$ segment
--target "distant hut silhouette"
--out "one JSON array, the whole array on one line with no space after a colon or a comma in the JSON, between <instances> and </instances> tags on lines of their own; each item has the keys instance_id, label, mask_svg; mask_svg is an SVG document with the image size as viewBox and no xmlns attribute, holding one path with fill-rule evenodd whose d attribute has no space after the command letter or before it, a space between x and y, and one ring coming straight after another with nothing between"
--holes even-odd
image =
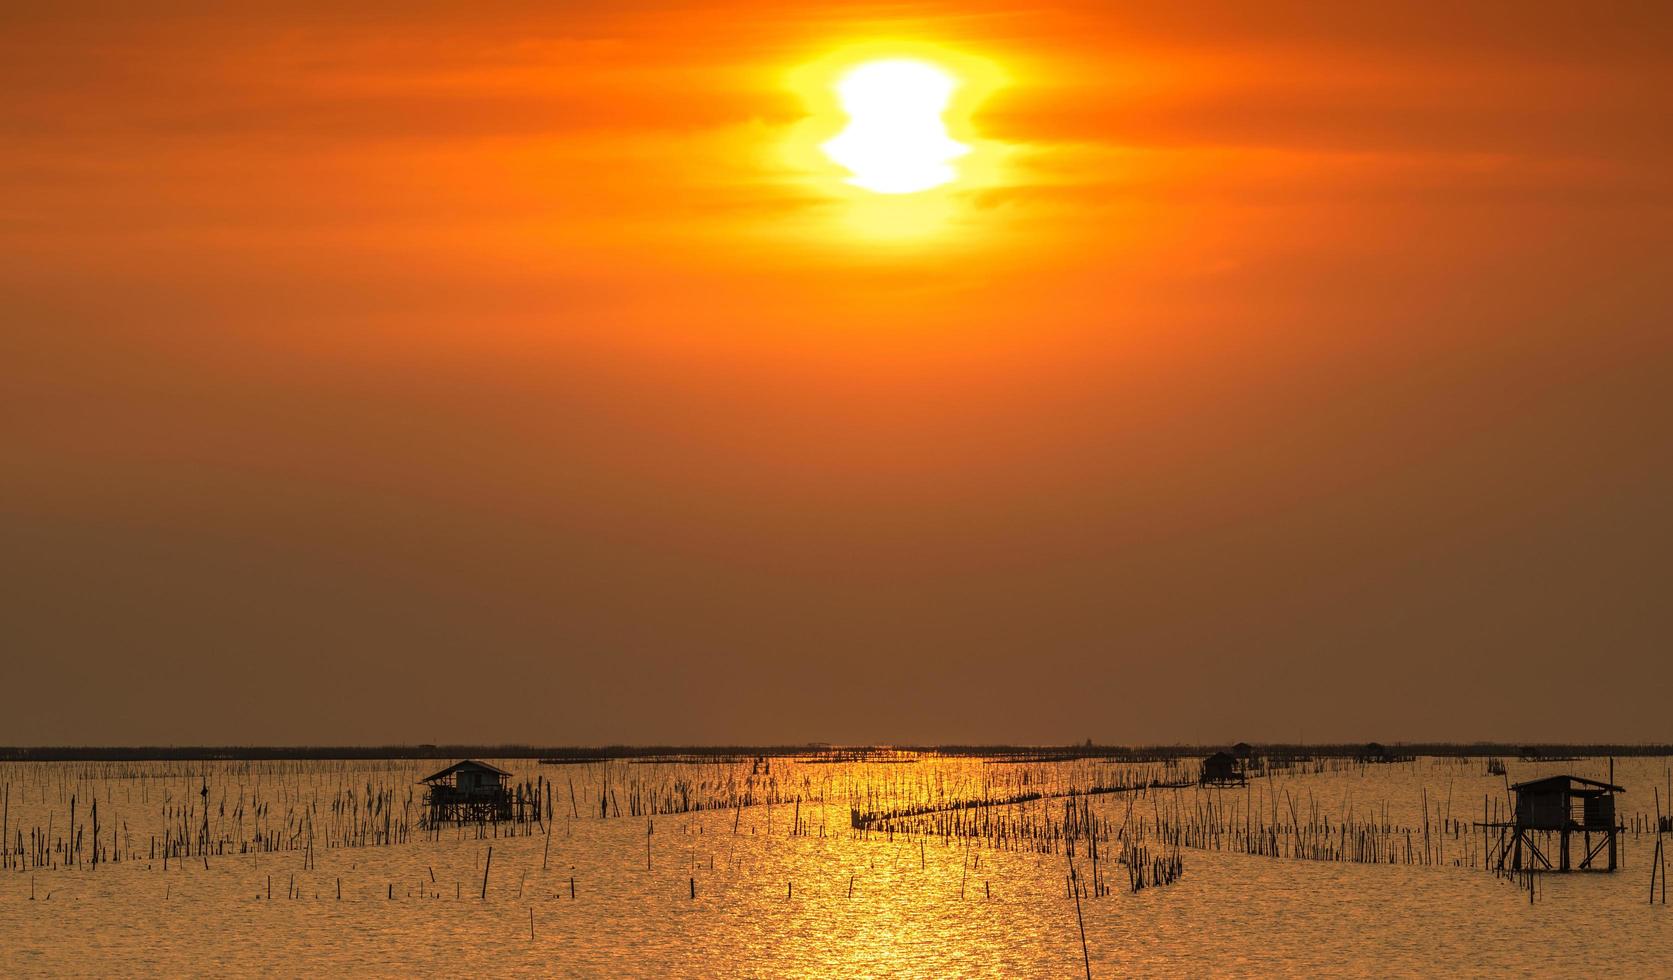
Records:
<instances>
[{"instance_id":1,"label":"distant hut silhouette","mask_svg":"<svg viewBox=\"0 0 1673 980\"><path fill-rule=\"evenodd\" d=\"M1360 751L1357 761L1364 763L1387 763L1396 761L1396 756L1380 743L1376 742L1368 742Z\"/></svg>"},{"instance_id":2,"label":"distant hut silhouette","mask_svg":"<svg viewBox=\"0 0 1673 980\"><path fill-rule=\"evenodd\" d=\"M1238 759L1228 752L1218 751L1204 758L1201 764L1199 779L1200 785L1240 785L1246 782L1246 778Z\"/></svg>"},{"instance_id":3,"label":"distant hut silhouette","mask_svg":"<svg viewBox=\"0 0 1673 980\"><path fill-rule=\"evenodd\" d=\"M421 780L428 788L425 803L431 824L452 821L489 821L510 820L520 815L522 800L515 807L506 783L511 773L487 763L465 759Z\"/></svg>"},{"instance_id":4,"label":"distant hut silhouette","mask_svg":"<svg viewBox=\"0 0 1673 980\"><path fill-rule=\"evenodd\" d=\"M1246 761L1252 758L1254 754L1253 748L1249 743L1240 741L1233 746L1231 750L1231 754L1240 760Z\"/></svg>"}]
</instances>

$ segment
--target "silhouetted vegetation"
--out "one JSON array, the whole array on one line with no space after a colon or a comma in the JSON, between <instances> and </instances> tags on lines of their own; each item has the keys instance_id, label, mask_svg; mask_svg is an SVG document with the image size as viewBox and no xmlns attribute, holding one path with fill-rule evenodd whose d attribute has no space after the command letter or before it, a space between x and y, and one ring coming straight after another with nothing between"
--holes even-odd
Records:
<instances>
[{"instance_id":1,"label":"silhouetted vegetation","mask_svg":"<svg viewBox=\"0 0 1673 980\"><path fill-rule=\"evenodd\" d=\"M295 746L0 746L0 761L157 761L370 760L487 758L540 761L561 764L637 759L665 761L733 761L758 757L795 758L810 762L886 762L914 756L981 757L990 763L1067 761L1093 759L1135 763L1197 758L1231 746L1179 744L1130 746L921 745L836 746L820 743L793 745L654 745L562 746L459 744ZM1673 744L1625 744L1419 743L1388 744L1387 751L1393 758L1407 760L1416 757L1507 757L1552 760L1610 756L1623 757L1673 755ZM1363 759L1367 743L1301 745L1292 743L1239 744L1240 754L1278 768L1319 759Z\"/></svg>"}]
</instances>

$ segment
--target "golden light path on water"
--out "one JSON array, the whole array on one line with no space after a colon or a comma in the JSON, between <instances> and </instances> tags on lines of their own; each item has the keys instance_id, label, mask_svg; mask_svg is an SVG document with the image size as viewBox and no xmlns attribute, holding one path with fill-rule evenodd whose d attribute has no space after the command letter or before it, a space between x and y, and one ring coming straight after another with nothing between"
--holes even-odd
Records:
<instances>
[{"instance_id":1,"label":"golden light path on water","mask_svg":"<svg viewBox=\"0 0 1673 980\"><path fill-rule=\"evenodd\" d=\"M0 880L0 972L7 974L286 973L827 977L1072 976L1084 973L1076 904L1067 892L1068 856L1049 832L998 838L993 829L1061 826L1067 791L1191 772L1194 759L1172 769L1088 759L1059 762L904 756L886 760L742 759L537 765L528 760L497 760L543 799L541 823L447 827L434 835L416 826L417 780L447 762L3 763L10 850ZM1217 826L1221 843L1245 825L1308 821L1387 826L1384 844L1420 849L1425 811L1433 838L1430 863L1361 864L1260 856L1207 846L1182 848L1183 877L1170 885L1129 892L1118 843L1105 838L1096 875L1111 890L1080 900L1093 976L1519 974L1540 971L1666 975L1673 916L1644 902L1652 835L1628 831L1618 874L1547 876L1533 905L1517 886L1472 866L1483 846L1473 822L1486 801L1503 799L1505 782L1479 759L1422 759L1390 765L1304 765L1225 790L1185 786L1082 798L1104 827ZM953 810L986 831L974 837L850 830L851 807L866 811L996 798L1023 789L1043 796L1023 803ZM1668 774L1666 758L1616 759L1624 822L1640 828ZM1606 759L1510 764L1512 781L1559 771L1606 776ZM1095 880L1084 839L1074 857L1080 881ZM697 804L706 809L647 815L637 811ZM192 854L163 857L184 840ZM189 843L208 833L208 855ZM96 838L102 863L87 863ZM98 802L97 838L88 812Z\"/></svg>"}]
</instances>

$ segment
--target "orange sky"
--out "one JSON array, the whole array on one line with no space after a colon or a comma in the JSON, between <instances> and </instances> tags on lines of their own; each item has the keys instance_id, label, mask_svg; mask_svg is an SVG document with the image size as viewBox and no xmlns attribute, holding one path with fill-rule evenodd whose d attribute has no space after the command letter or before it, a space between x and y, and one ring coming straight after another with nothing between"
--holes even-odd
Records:
<instances>
[{"instance_id":1,"label":"orange sky","mask_svg":"<svg viewBox=\"0 0 1673 980\"><path fill-rule=\"evenodd\" d=\"M1669 382L1673 382L1673 14L1666 5L1221 3L1109 4L397 4L55 4L10 11L0 42L0 542L0 603L16 690L65 693L7 709L0 742L531 740L535 742L1523 738L1669 739ZM996 66L1008 79L969 120L1005 161L991 179L954 188L941 221L918 236L886 240L855 233L855 197L797 168L785 149L810 109L789 81L797 68L882 39L937 45ZM1577 681L1601 663L1611 708L1597 719L1566 715ZM454 698L472 671L489 680L487 700Z\"/></svg>"}]
</instances>

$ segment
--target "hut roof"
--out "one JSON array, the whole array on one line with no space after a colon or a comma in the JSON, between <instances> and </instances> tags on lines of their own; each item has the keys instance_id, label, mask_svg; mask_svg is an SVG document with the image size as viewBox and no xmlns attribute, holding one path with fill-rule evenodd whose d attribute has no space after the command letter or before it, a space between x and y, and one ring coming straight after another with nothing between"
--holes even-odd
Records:
<instances>
[{"instance_id":1,"label":"hut roof","mask_svg":"<svg viewBox=\"0 0 1673 980\"><path fill-rule=\"evenodd\" d=\"M465 760L454 764L420 781L427 783L437 781L448 777L461 770L482 771L506 777L513 775L507 771L486 763L475 760Z\"/></svg>"},{"instance_id":2,"label":"hut roof","mask_svg":"<svg viewBox=\"0 0 1673 980\"><path fill-rule=\"evenodd\" d=\"M1518 792L1565 792L1575 795L1599 795L1605 792L1625 792L1624 788L1608 783L1571 775L1556 775L1518 783L1511 786L1512 790Z\"/></svg>"}]
</instances>

